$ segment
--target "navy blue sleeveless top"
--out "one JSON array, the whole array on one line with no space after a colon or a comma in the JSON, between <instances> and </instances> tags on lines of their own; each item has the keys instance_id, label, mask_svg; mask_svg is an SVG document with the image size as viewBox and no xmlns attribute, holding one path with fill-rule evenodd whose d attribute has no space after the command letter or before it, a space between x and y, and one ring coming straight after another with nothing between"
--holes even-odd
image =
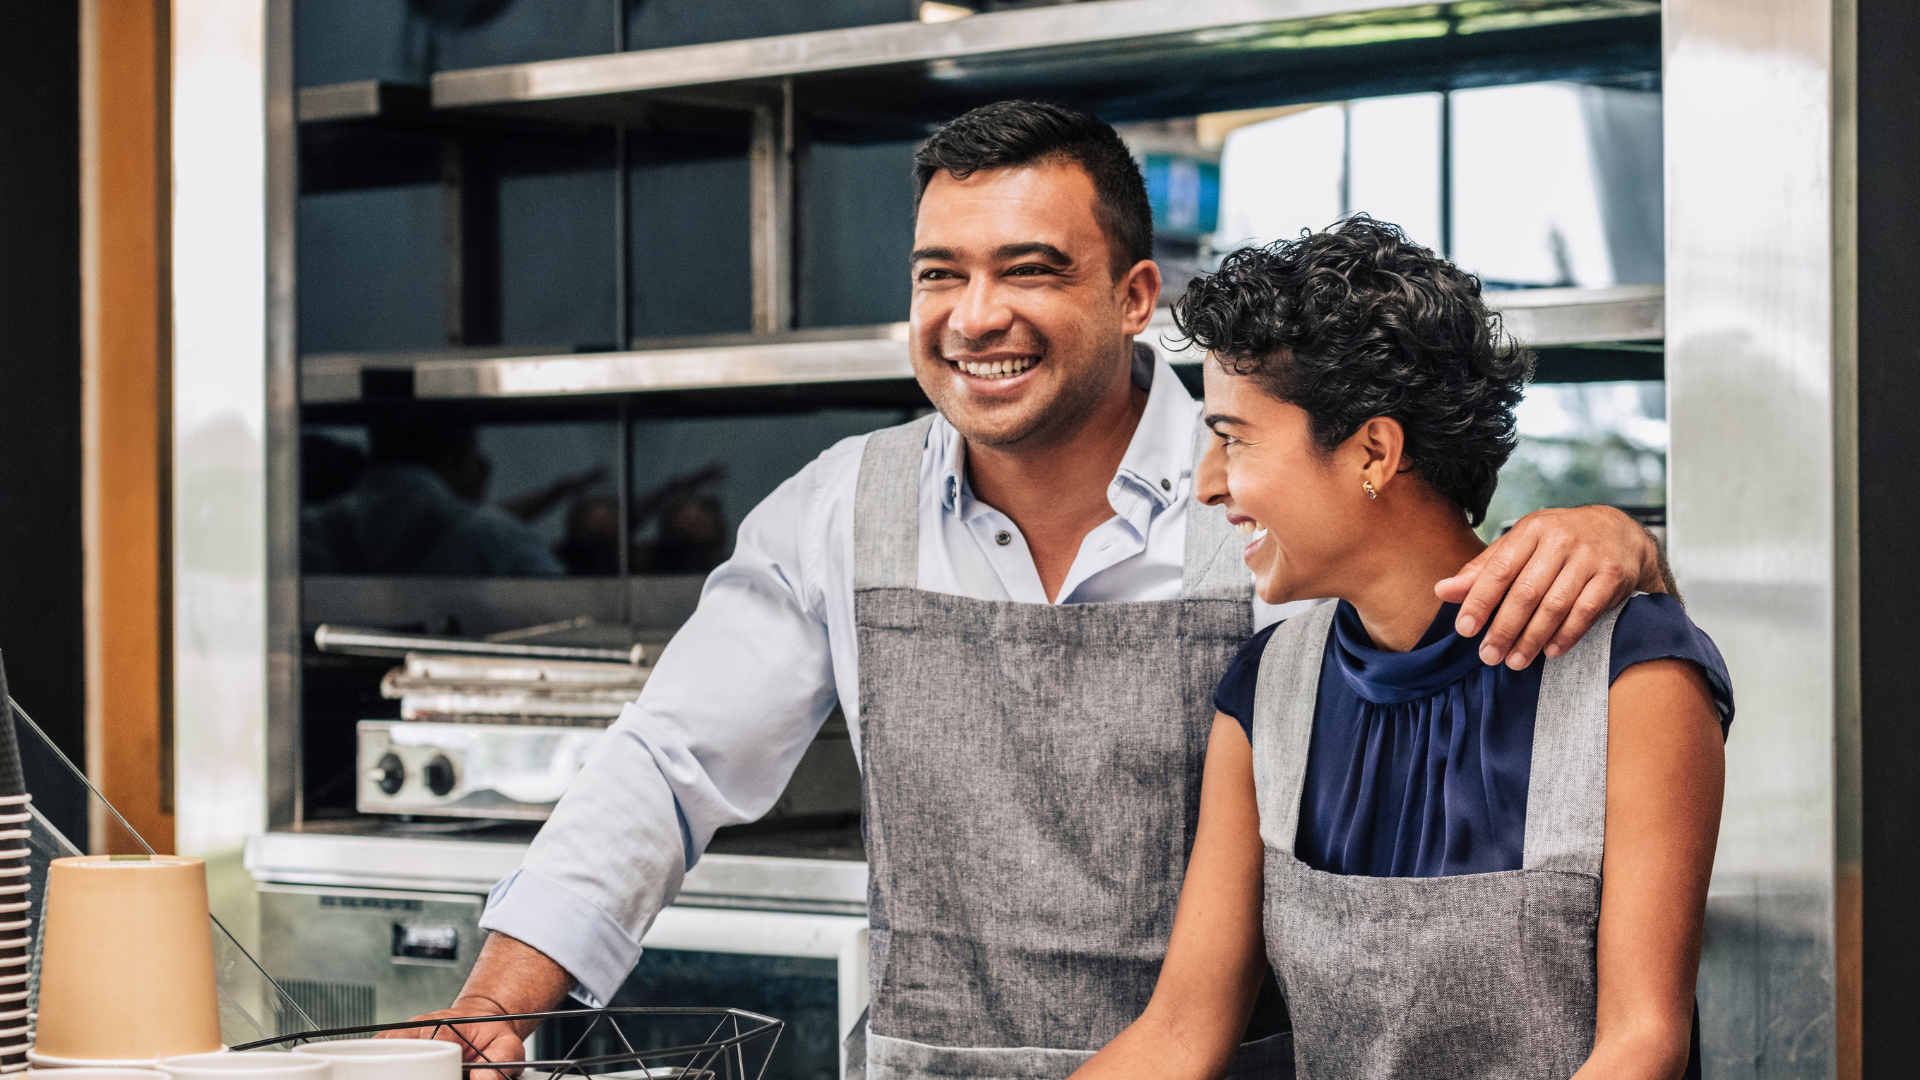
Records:
<instances>
[{"instance_id":1,"label":"navy blue sleeveless top","mask_svg":"<svg viewBox=\"0 0 1920 1080\"><path fill-rule=\"evenodd\" d=\"M1312 868L1339 874L1391 877L1436 877L1521 869L1535 712L1544 659L1521 671L1480 663L1477 653L1482 635L1464 639L1452 630L1459 607L1444 604L1418 645L1404 654L1376 649L1352 606L1341 600L1324 655L1294 855ZM1694 626L1674 597L1656 594L1632 597L1614 624L1609 683L1633 664L1669 657L1692 661L1706 674L1725 731L1734 713L1725 661L1709 637ZM1214 694L1215 707L1251 731L1257 673L1272 627L1253 636L1237 655Z\"/></svg>"}]
</instances>

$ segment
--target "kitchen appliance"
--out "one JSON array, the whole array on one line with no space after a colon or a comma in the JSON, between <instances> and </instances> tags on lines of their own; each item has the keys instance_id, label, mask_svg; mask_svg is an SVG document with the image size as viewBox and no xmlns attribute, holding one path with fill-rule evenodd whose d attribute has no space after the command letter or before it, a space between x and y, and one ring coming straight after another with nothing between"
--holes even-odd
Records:
<instances>
[{"instance_id":1,"label":"kitchen appliance","mask_svg":"<svg viewBox=\"0 0 1920 1080\"><path fill-rule=\"evenodd\" d=\"M310 1017L313 1025L283 1026L282 1031L392 1023L447 1006L459 991L486 935L477 927L487 890L522 863L526 842L317 832L257 834L247 842L245 860L259 891L263 966ZM687 873L678 901L661 912L644 939L642 959L609 1006L732 1006L780 1018L788 1022L767 1075L829 1080L841 1076L840 1043L867 1004L866 865L851 859L799 858L708 853Z\"/></svg>"},{"instance_id":2,"label":"kitchen appliance","mask_svg":"<svg viewBox=\"0 0 1920 1080\"><path fill-rule=\"evenodd\" d=\"M382 697L400 702L401 720L359 720L355 809L365 814L544 821L607 728L644 686L665 644L651 641L622 649L543 643L539 640L479 641L323 626L314 635L321 650L399 656L404 661L381 680ZM775 819L855 815L859 812L860 777L845 719L836 708L803 755L786 790L767 816Z\"/></svg>"},{"instance_id":3,"label":"kitchen appliance","mask_svg":"<svg viewBox=\"0 0 1920 1080\"><path fill-rule=\"evenodd\" d=\"M359 721L358 725L358 759L362 764L358 807L363 813L544 820L603 733L601 727L410 721Z\"/></svg>"}]
</instances>

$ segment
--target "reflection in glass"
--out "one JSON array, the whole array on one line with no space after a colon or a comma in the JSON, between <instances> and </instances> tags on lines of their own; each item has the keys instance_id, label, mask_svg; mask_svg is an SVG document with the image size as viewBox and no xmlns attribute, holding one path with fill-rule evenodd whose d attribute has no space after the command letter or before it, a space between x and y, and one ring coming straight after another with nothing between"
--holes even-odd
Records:
<instances>
[{"instance_id":1,"label":"reflection in glass","mask_svg":"<svg viewBox=\"0 0 1920 1080\"><path fill-rule=\"evenodd\" d=\"M1504 468L1480 533L1486 538L1497 536L1504 526L1536 509L1593 504L1641 507L1665 506L1668 433L1663 382L1544 383L1531 386L1516 413L1521 442Z\"/></svg>"},{"instance_id":2,"label":"reflection in glass","mask_svg":"<svg viewBox=\"0 0 1920 1080\"><path fill-rule=\"evenodd\" d=\"M308 425L302 433L302 567L306 574L477 577L613 576L620 572L619 424L613 419L479 424L407 410L359 424ZM637 575L705 575L729 557L742 518L808 462L843 439L911 419L909 411L896 408L831 408L811 411L740 416L649 417L632 421L627 506L628 570Z\"/></svg>"}]
</instances>

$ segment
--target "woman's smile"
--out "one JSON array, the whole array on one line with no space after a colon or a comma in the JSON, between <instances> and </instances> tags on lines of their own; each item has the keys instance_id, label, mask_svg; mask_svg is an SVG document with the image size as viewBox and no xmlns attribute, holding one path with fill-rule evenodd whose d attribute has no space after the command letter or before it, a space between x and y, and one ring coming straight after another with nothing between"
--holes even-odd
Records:
<instances>
[{"instance_id":1,"label":"woman's smile","mask_svg":"<svg viewBox=\"0 0 1920 1080\"><path fill-rule=\"evenodd\" d=\"M1228 519L1239 534L1252 538L1243 546L1242 558L1249 566L1253 565L1255 556L1268 536L1268 529L1253 518L1242 515L1229 513Z\"/></svg>"}]
</instances>

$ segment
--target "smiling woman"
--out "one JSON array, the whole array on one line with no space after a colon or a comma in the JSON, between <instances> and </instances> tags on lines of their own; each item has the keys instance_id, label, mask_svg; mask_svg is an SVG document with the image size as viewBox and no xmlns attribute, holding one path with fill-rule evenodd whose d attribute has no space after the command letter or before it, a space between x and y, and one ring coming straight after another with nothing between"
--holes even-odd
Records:
<instances>
[{"instance_id":1,"label":"smiling woman","mask_svg":"<svg viewBox=\"0 0 1920 1080\"><path fill-rule=\"evenodd\" d=\"M1515 439L1514 411L1532 363L1481 301L1479 281L1383 223L1356 217L1330 231L1231 255L1218 274L1194 281L1174 310L1181 329L1207 352L1205 416L1216 438L1196 471L1196 495L1240 527L1259 596L1270 604L1328 596L1337 599L1253 636L1219 683L1197 835L1166 960L1149 1009L1081 1071L1086 1076L1215 1077L1226 1064L1262 974L1269 964L1287 998L1301 1075L1677 1078L1698 1056L1692 1005L1705 896L1721 805L1723 732L1732 715L1731 684L1719 652L1670 596L1588 597L1604 613L1587 639L1553 658L1503 665L1438 597L1435 583L1484 548L1475 533Z\"/></svg>"}]
</instances>

